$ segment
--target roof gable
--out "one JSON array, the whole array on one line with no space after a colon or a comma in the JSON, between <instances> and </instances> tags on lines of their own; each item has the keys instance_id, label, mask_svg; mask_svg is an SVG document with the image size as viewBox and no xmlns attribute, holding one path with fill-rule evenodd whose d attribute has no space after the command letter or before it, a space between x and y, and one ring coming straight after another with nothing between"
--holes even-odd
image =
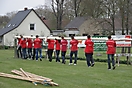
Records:
<instances>
[{"instance_id":1,"label":"roof gable","mask_svg":"<svg viewBox=\"0 0 132 88\"><path fill-rule=\"evenodd\" d=\"M87 17L76 17L76 18L72 20L69 24L65 26L65 29L70 28L79 28L84 22L85 21L87 20Z\"/></svg>"}]
</instances>

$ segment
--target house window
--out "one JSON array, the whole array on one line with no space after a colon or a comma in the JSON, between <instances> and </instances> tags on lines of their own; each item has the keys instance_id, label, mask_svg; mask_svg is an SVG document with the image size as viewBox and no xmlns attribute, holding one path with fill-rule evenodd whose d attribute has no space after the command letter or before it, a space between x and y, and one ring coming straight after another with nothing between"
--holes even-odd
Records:
<instances>
[{"instance_id":1,"label":"house window","mask_svg":"<svg viewBox=\"0 0 132 88\"><path fill-rule=\"evenodd\" d=\"M35 24L31 23L33 24L30 24L30 30L35 30Z\"/></svg>"}]
</instances>

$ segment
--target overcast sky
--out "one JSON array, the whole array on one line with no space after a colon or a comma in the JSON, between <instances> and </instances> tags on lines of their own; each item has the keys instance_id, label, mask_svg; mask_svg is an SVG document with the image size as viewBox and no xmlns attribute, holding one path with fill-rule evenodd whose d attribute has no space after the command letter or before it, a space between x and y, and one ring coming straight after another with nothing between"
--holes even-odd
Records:
<instances>
[{"instance_id":1,"label":"overcast sky","mask_svg":"<svg viewBox=\"0 0 132 88\"><path fill-rule=\"evenodd\" d=\"M4 15L9 12L22 10L25 8L23 7L28 7L29 9L34 8L37 6L42 5L44 5L46 0L0 0L0 15Z\"/></svg>"}]
</instances>

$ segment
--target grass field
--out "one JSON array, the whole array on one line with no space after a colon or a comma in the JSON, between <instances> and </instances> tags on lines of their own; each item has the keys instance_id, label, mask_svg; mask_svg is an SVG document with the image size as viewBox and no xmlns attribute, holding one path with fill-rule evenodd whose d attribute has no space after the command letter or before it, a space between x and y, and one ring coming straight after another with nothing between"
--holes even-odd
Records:
<instances>
[{"instance_id":1,"label":"grass field","mask_svg":"<svg viewBox=\"0 0 132 88\"><path fill-rule=\"evenodd\" d=\"M0 72L9 73L11 73L11 70L16 69L23 68L23 70L33 73L50 78L54 80L54 82L58 83L59 85L58 87L52 86L54 87L46 86L39 84L36 86L34 85L30 82L19 80L1 77L0 78L0 88L132 88L132 66L124 64L120 64L120 66L117 66L115 70L107 70L107 63L105 63L95 62L95 66L92 68L88 68L86 64L86 61L82 60L78 60L78 63L75 67L74 65L70 66L68 65L69 61L69 60L66 61L68 62L64 65L60 63L56 63L54 59L53 62L49 63L49 61L44 58L42 62L40 61L26 60L15 58L13 57L14 53L14 51L12 50L0 50Z\"/></svg>"}]
</instances>

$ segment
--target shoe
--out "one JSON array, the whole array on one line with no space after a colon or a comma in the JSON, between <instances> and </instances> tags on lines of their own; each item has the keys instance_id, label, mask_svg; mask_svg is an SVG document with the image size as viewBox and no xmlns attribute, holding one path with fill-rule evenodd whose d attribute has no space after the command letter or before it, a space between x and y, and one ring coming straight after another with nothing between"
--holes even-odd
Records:
<instances>
[{"instance_id":1,"label":"shoe","mask_svg":"<svg viewBox=\"0 0 132 88\"><path fill-rule=\"evenodd\" d=\"M88 68L91 68L91 66L88 66Z\"/></svg>"},{"instance_id":2,"label":"shoe","mask_svg":"<svg viewBox=\"0 0 132 88\"><path fill-rule=\"evenodd\" d=\"M69 65L72 65L74 63L69 63Z\"/></svg>"},{"instance_id":3,"label":"shoe","mask_svg":"<svg viewBox=\"0 0 132 88\"><path fill-rule=\"evenodd\" d=\"M74 65L76 65L75 63Z\"/></svg>"},{"instance_id":4,"label":"shoe","mask_svg":"<svg viewBox=\"0 0 132 88\"><path fill-rule=\"evenodd\" d=\"M110 70L112 69L107 69Z\"/></svg>"},{"instance_id":5,"label":"shoe","mask_svg":"<svg viewBox=\"0 0 132 88\"><path fill-rule=\"evenodd\" d=\"M91 66L92 68L94 66L94 62Z\"/></svg>"},{"instance_id":6,"label":"shoe","mask_svg":"<svg viewBox=\"0 0 132 88\"><path fill-rule=\"evenodd\" d=\"M41 57L40 60L41 61L42 61Z\"/></svg>"},{"instance_id":7,"label":"shoe","mask_svg":"<svg viewBox=\"0 0 132 88\"><path fill-rule=\"evenodd\" d=\"M113 66L113 70L117 67Z\"/></svg>"},{"instance_id":8,"label":"shoe","mask_svg":"<svg viewBox=\"0 0 132 88\"><path fill-rule=\"evenodd\" d=\"M66 61L64 61L64 64L66 64Z\"/></svg>"}]
</instances>

